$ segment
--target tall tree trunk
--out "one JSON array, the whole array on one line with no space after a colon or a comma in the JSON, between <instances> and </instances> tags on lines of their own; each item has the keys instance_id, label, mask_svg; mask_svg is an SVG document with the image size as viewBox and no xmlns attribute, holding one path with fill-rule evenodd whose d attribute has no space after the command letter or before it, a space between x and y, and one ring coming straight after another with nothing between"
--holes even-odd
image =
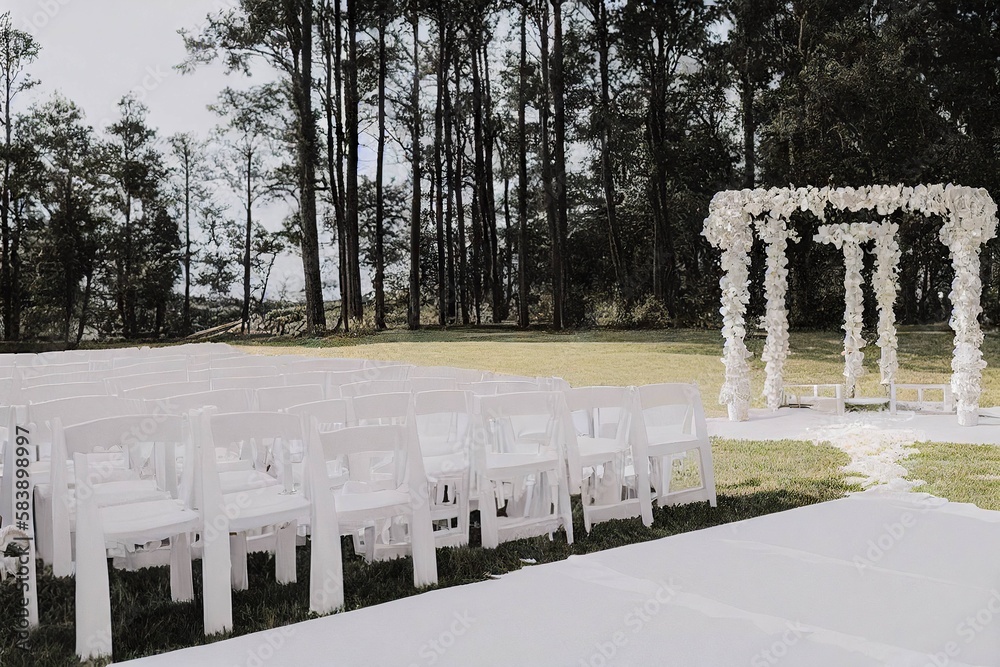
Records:
<instances>
[{"instance_id":1,"label":"tall tree trunk","mask_svg":"<svg viewBox=\"0 0 1000 667\"><path fill-rule=\"evenodd\" d=\"M541 72L542 83L539 102L540 136L542 171L543 199L550 235L550 268L552 291L552 327L558 330L562 328L562 281L561 254L558 241L558 229L556 205L556 199L554 195L553 168L549 144L549 105L550 83L549 60L549 40L548 31L549 25L548 0L540 0L540 21L539 25Z\"/></svg>"},{"instance_id":2,"label":"tall tree trunk","mask_svg":"<svg viewBox=\"0 0 1000 667\"><path fill-rule=\"evenodd\" d=\"M567 289L567 274L565 266L565 257L568 233L568 225L567 176L565 154L565 112L563 62L562 0L552 0L554 36L553 44L551 81L554 106L554 149L553 153L554 183L553 189L556 202L556 246L558 255L558 298L554 303L554 327L559 330L564 324Z\"/></svg>"},{"instance_id":3,"label":"tall tree trunk","mask_svg":"<svg viewBox=\"0 0 1000 667\"><path fill-rule=\"evenodd\" d=\"M519 104L518 111L518 232L518 326L526 329L529 325L529 289L527 260L528 254L528 209L527 190L528 186L527 163L526 108L528 103L527 94L527 78L528 74L527 57L527 0L522 0L520 16L520 53L518 95Z\"/></svg>"},{"instance_id":4,"label":"tall tree trunk","mask_svg":"<svg viewBox=\"0 0 1000 667\"><path fill-rule=\"evenodd\" d=\"M357 71L357 25L356 8L357 0L347 0L347 19L348 51L346 65L347 82L346 93L347 171L346 221L348 245L348 279L350 286L349 313L350 318L360 322L363 318L363 309L360 278L360 253L358 209L358 164L359 138L358 115L359 97Z\"/></svg>"},{"instance_id":5,"label":"tall tree trunk","mask_svg":"<svg viewBox=\"0 0 1000 667\"><path fill-rule=\"evenodd\" d=\"M386 314L384 285L385 273L384 238L385 232L384 219L385 215L383 198L384 182L385 137L386 133L385 123L386 113L385 108L387 68L386 37L387 21L385 13L380 13L378 31L378 107L377 116L378 128L376 172L375 249L375 271L373 283L375 294L375 325L378 330L386 330Z\"/></svg>"},{"instance_id":6,"label":"tall tree trunk","mask_svg":"<svg viewBox=\"0 0 1000 667\"><path fill-rule=\"evenodd\" d=\"M454 237L454 208L453 201L456 189L453 151L454 147L453 136L454 110L449 89L450 71L450 59L445 68L445 73L443 81L444 108L445 160L446 164L445 173L447 185L445 222L447 277L447 316L449 321L454 322L457 314L456 275ZM449 45L451 42L453 33L448 33Z\"/></svg>"},{"instance_id":7,"label":"tall tree trunk","mask_svg":"<svg viewBox=\"0 0 1000 667\"><path fill-rule=\"evenodd\" d=\"M191 185L190 181L192 164L191 163L192 157L189 148L185 147L184 152L184 177L185 181L184 192L184 216L185 242L184 263L185 285L183 311L182 315L184 335L189 335L192 331L190 303L191 273L191 260L192 256L191 235Z\"/></svg>"},{"instance_id":8,"label":"tall tree trunk","mask_svg":"<svg viewBox=\"0 0 1000 667\"><path fill-rule=\"evenodd\" d=\"M87 318L89 311L92 288L93 266L88 266L85 275L85 283L82 303L76 338L76 345L79 346L85 333Z\"/></svg>"},{"instance_id":9,"label":"tall tree trunk","mask_svg":"<svg viewBox=\"0 0 1000 667\"><path fill-rule=\"evenodd\" d=\"M477 325L481 324L482 278L486 280L485 288L490 289L493 275L493 257L489 242L489 216L488 209L492 207L489 196L487 184L483 111L482 96L482 78L480 74L479 58L478 31L471 38L472 45L471 52L474 152L475 157L473 211L473 282L476 318Z\"/></svg>"},{"instance_id":10,"label":"tall tree trunk","mask_svg":"<svg viewBox=\"0 0 1000 667\"><path fill-rule=\"evenodd\" d=\"M333 212L333 225L337 240L338 256L338 283L341 299L341 310L340 321L346 333L348 327L345 308L347 303L346 290L350 289L346 279L345 216L343 194L342 126L341 117L340 53L339 48L341 37L339 0L335 9L329 0L324 0L322 19L319 29L324 59L324 107L326 127L326 167L329 183L328 198L330 207ZM331 33L331 21L336 26Z\"/></svg>"},{"instance_id":11,"label":"tall tree trunk","mask_svg":"<svg viewBox=\"0 0 1000 667\"><path fill-rule=\"evenodd\" d=\"M754 89L747 70L749 63L747 62L740 76L740 91L742 107L743 125L744 171L744 177L743 188L754 189L756 181L756 167L755 144L756 122L754 110Z\"/></svg>"},{"instance_id":12,"label":"tall tree trunk","mask_svg":"<svg viewBox=\"0 0 1000 667\"><path fill-rule=\"evenodd\" d=\"M488 198L484 211L486 217L491 269L490 282L492 290L492 319L494 323L500 323L508 316L509 310L505 295L502 266L499 249L494 180L494 147L496 139L495 125L492 112L492 96L488 52L489 38L482 47L483 69L483 114L485 159L484 170L486 180L485 189Z\"/></svg>"},{"instance_id":13,"label":"tall tree trunk","mask_svg":"<svg viewBox=\"0 0 1000 667\"><path fill-rule=\"evenodd\" d=\"M416 5L413 6L411 18L411 23L413 34L413 55L412 64L413 70L411 94L411 104L413 116L411 130L412 156L412 189L410 235L410 263L409 282L408 325L410 329L420 329L420 242L421 220L421 136L420 103L419 22Z\"/></svg>"},{"instance_id":14,"label":"tall tree trunk","mask_svg":"<svg viewBox=\"0 0 1000 667\"><path fill-rule=\"evenodd\" d=\"M246 211L243 265L243 300L241 316L241 333L249 334L251 290L251 261L252 229L253 219L252 215L253 195L253 154L252 150L247 152L246 159L246 199L245 203Z\"/></svg>"},{"instance_id":15,"label":"tall tree trunk","mask_svg":"<svg viewBox=\"0 0 1000 667\"><path fill-rule=\"evenodd\" d=\"M462 324L468 326L471 320L468 293L467 240L465 217L464 196L464 190L465 186L463 165L465 156L465 144L463 130L463 120L461 96L461 67L459 57L459 49L455 48L453 56L455 75L455 113L454 118L456 141L455 193L456 199L456 207L459 229L459 237L457 250L459 261L458 276L459 300L461 307Z\"/></svg>"},{"instance_id":16,"label":"tall tree trunk","mask_svg":"<svg viewBox=\"0 0 1000 667\"><path fill-rule=\"evenodd\" d=\"M442 151L444 115L443 111L447 55L446 21L443 9L439 5L438 16L438 33L439 51L437 61L437 92L435 110L434 164L434 179L436 184L435 197L435 219L437 254L438 308L438 324L443 327L447 325L447 291L444 223L444 191L443 184Z\"/></svg>"},{"instance_id":17,"label":"tall tree trunk","mask_svg":"<svg viewBox=\"0 0 1000 667\"><path fill-rule=\"evenodd\" d=\"M300 198L301 247L303 262L306 303L306 324L308 333L313 335L322 333L326 326L320 265L315 182L315 169L317 158L317 134L312 102L313 28L313 0L297 0L296 6L301 13L300 30L299 75L294 83L298 109L299 136L298 141L298 163Z\"/></svg>"},{"instance_id":18,"label":"tall tree trunk","mask_svg":"<svg viewBox=\"0 0 1000 667\"><path fill-rule=\"evenodd\" d=\"M599 111L601 136L601 170L606 212L608 221L609 249L617 286L628 305L631 301L632 288L622 258L622 244L618 226L616 194L613 170L612 153L612 116L610 100L609 61L609 42L607 10L604 0L594 0L591 9L594 19L599 64L601 95Z\"/></svg>"}]
</instances>

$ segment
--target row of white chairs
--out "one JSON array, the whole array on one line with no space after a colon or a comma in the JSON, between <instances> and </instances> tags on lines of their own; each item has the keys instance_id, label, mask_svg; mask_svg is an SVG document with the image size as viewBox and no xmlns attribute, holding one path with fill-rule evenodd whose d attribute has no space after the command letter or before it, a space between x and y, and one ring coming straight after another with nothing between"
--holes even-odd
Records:
<instances>
[{"instance_id":1,"label":"row of white chairs","mask_svg":"<svg viewBox=\"0 0 1000 667\"><path fill-rule=\"evenodd\" d=\"M506 378L478 384L458 368L451 378L443 367L418 371L411 367L404 379L367 381L366 391L347 391L347 398L331 398L328 383L213 389L213 382L177 381L121 389L121 396L74 396L24 407L38 441L52 440L51 460L32 463L34 478L50 485L37 491L39 523L49 511L52 523L39 530L39 547L59 574L71 573L75 558L78 585L99 576L96 557L84 565L81 554L117 555L124 563L141 561L136 555L162 553L163 531L183 528L168 541L174 594L188 600L191 556L206 558L206 633L228 628L221 584L223 546L205 537L225 524L230 568L223 581L237 589L246 585L245 552L261 547L275 552L278 581L293 579L296 534L311 534L314 567L318 553L335 554L339 569L340 532L353 536L356 549L371 559L413 553L416 585L429 584L434 547L467 544L470 509L479 506L484 546L565 529L568 542L573 540L569 493L581 493L585 527L606 519L639 516L650 525L654 493L658 504L706 500L716 504L711 455L698 391L689 385L655 385L637 388L594 387L568 390L558 379ZM702 485L679 492L670 490L671 464L696 451ZM331 588L337 592L336 573L313 570L312 593ZM245 513L239 503L258 496L263 507L288 512L278 521L265 511ZM131 534L143 515L162 516L165 524ZM104 541L95 540L90 524L95 517L128 529L103 527ZM217 370L246 368L236 356L220 359ZM317 508L316 484L337 499ZM451 381L447 386L420 386L419 378ZM314 532L318 520L337 529ZM94 636L86 621L77 627L88 637ZM383 515L364 515L374 502ZM276 374L222 378L283 377ZM216 496L226 499L214 513ZM142 511L124 509L139 503Z\"/></svg>"}]
</instances>

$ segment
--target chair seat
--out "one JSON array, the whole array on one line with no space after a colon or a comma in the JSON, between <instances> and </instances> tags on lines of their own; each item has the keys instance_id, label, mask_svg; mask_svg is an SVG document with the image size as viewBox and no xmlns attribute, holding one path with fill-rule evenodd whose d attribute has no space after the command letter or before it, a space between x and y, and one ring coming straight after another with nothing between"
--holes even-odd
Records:
<instances>
[{"instance_id":1,"label":"chair seat","mask_svg":"<svg viewBox=\"0 0 1000 667\"><path fill-rule=\"evenodd\" d=\"M231 494L250 490L279 485L281 483L273 477L267 474L256 470L251 469L249 470L236 470L221 472L219 474L221 488L223 494Z\"/></svg>"},{"instance_id":2,"label":"chair seat","mask_svg":"<svg viewBox=\"0 0 1000 667\"><path fill-rule=\"evenodd\" d=\"M138 544L168 538L172 536L196 530L201 520L197 513L184 507L183 503L177 500L167 499L104 507L100 509L102 523L106 541L119 541L125 539Z\"/></svg>"},{"instance_id":3,"label":"chair seat","mask_svg":"<svg viewBox=\"0 0 1000 667\"><path fill-rule=\"evenodd\" d=\"M624 451L629 450L629 443L621 442L615 438L578 436L577 441L581 465L585 466L598 465L610 460Z\"/></svg>"},{"instance_id":4,"label":"chair seat","mask_svg":"<svg viewBox=\"0 0 1000 667\"><path fill-rule=\"evenodd\" d=\"M346 521L357 520L352 514L362 514L366 519L396 516L403 511L408 512L410 507L410 497L408 493L397 490L376 490L359 492L341 491L335 494L335 501L338 517Z\"/></svg>"},{"instance_id":5,"label":"chair seat","mask_svg":"<svg viewBox=\"0 0 1000 667\"><path fill-rule=\"evenodd\" d=\"M123 480L96 484L92 488L99 507L105 507L140 502L169 499L170 494L157 488L154 480ZM52 488L50 484L35 485L35 493L45 502L51 502ZM76 504L75 489L70 488L67 499L71 514L75 510Z\"/></svg>"},{"instance_id":6,"label":"chair seat","mask_svg":"<svg viewBox=\"0 0 1000 667\"><path fill-rule=\"evenodd\" d=\"M683 452L700 444L704 444L705 440L679 431L675 428L647 428L648 448L648 456L664 456L670 454Z\"/></svg>"},{"instance_id":7,"label":"chair seat","mask_svg":"<svg viewBox=\"0 0 1000 667\"><path fill-rule=\"evenodd\" d=\"M517 474L521 472L529 473L548 468L554 469L558 468L558 454L554 452L530 453L499 453L491 452L486 454L486 473Z\"/></svg>"},{"instance_id":8,"label":"chair seat","mask_svg":"<svg viewBox=\"0 0 1000 667\"><path fill-rule=\"evenodd\" d=\"M301 523L307 523L310 515L310 503L300 494L286 494L280 484L266 487L248 490L222 496L222 508L233 508L234 517L230 519L229 532L240 532L268 525L297 521ZM266 523L261 522L262 517L267 517Z\"/></svg>"},{"instance_id":9,"label":"chair seat","mask_svg":"<svg viewBox=\"0 0 1000 667\"><path fill-rule=\"evenodd\" d=\"M436 456L424 456L425 473L429 481L434 482L444 478L463 476L465 472L469 469L469 457L463 453Z\"/></svg>"}]
</instances>

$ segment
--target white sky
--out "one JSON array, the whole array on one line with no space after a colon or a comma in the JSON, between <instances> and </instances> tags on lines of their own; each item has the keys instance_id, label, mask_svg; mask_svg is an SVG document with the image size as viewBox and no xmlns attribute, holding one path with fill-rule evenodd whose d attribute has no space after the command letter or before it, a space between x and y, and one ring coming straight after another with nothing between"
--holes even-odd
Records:
<instances>
[{"instance_id":1,"label":"white sky","mask_svg":"<svg viewBox=\"0 0 1000 667\"><path fill-rule=\"evenodd\" d=\"M183 74L173 68L185 58L184 44L177 32L180 28L196 30L208 14L226 6L228 0L2 0L0 12L10 9L14 27L32 34L41 44L41 54L28 73L41 84L16 102L15 111L23 111L33 100L44 99L58 91L82 108L89 124L100 130L116 120L118 99L132 91L149 107L149 124L158 129L162 149L166 150L165 139L176 132L193 132L203 138L219 119L206 108L226 85L239 88L263 83L271 77L269 69L263 66L251 80L238 75L227 76L220 64L200 68L192 74ZM268 289L269 296L275 296L280 285L286 282L291 297L301 291L302 279L301 261L296 255L279 258ZM278 229L289 208L280 204L262 208L256 215L270 229ZM322 231L323 255L333 254ZM240 218L241 211L234 207L230 214ZM332 298L334 290L328 287L325 295Z\"/></svg>"}]
</instances>

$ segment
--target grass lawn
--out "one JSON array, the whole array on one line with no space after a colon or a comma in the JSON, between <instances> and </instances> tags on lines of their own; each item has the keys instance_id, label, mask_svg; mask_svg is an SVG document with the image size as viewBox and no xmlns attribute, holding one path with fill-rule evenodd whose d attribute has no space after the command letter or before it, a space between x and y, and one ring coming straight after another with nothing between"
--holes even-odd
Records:
<instances>
[{"instance_id":1,"label":"grass lawn","mask_svg":"<svg viewBox=\"0 0 1000 667\"><path fill-rule=\"evenodd\" d=\"M248 351L264 354L298 353L400 360L429 365L450 365L529 375L560 375L576 386L592 384L639 384L669 381L697 381L709 415L724 414L715 401L722 376L720 333L699 331L620 332L602 331L567 334L481 329L450 330L394 331L369 337L259 343L245 346ZM719 508L702 503L654 510L654 527L646 529L638 519L598 524L588 536L584 530L578 499L574 497L576 542L568 547L560 534L552 543L543 537L507 543L492 551L479 548L478 528L473 528L470 548L438 550L440 587L469 583L524 567L523 558L545 563L579 554L630 544L835 499L859 488L849 485L840 469L849 461L847 455L833 447L793 441L770 442L713 440ZM201 601L176 605L169 600L169 578L165 567L133 573L111 571L115 659L121 660L203 643ZM920 453L906 462L912 479L926 480L924 490L954 500L1000 510L1000 447L936 444L919 446ZM74 580L53 578L50 570L39 574L41 628L33 635L31 653L17 650L10 623L0 623L0 662L2 666L75 664ZM272 557L254 553L250 565L250 590L234 594L234 635L257 631L308 619L308 547L298 550L299 583L282 587L274 583ZM367 564L345 547L346 607L350 610L414 594L410 559ZM790 382L833 382L841 380L840 337L834 333L793 333L786 377ZM900 333L901 381L944 382L950 372L951 336L932 332ZM991 367L985 372L983 405L1000 405L1000 372ZM862 390L867 396L877 393L877 349L869 347ZM751 340L754 391L763 385L762 339ZM0 584L0 614L15 608L14 586ZM998 359L998 336L989 335L983 351L988 361ZM199 597L200 562L195 564L196 593Z\"/></svg>"},{"instance_id":2,"label":"grass lawn","mask_svg":"<svg viewBox=\"0 0 1000 667\"><path fill-rule=\"evenodd\" d=\"M563 334L486 328L460 329L426 329L414 332L399 329L360 338L334 337L307 342L275 341L242 346L246 351L261 354L301 354L395 360L424 365L446 365L533 376L561 376L574 386L598 385L637 385L664 382L696 382L700 387L707 416L723 416L726 410L716 402L723 378L721 334L717 331L691 330L636 331L590 331ZM788 383L831 383L843 381L842 337L834 332L793 332L790 338L790 353L784 377ZM952 335L939 331L903 331L899 335L900 382L942 383L950 380ZM1000 358L1000 335L988 334L982 350L990 366L984 371L982 406L1000 405L1000 368L992 364ZM877 346L868 345L864 366L867 372L859 384L862 396L887 396L879 384ZM755 407L763 407L764 364L760 360L764 338L751 338L747 345L754 355L750 365Z\"/></svg>"}]
</instances>

